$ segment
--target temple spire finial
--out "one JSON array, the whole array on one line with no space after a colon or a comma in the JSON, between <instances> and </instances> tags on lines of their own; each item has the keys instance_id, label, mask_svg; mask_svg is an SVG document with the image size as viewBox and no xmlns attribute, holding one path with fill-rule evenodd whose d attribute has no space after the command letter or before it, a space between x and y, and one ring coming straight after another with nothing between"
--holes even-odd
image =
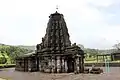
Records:
<instances>
[{"instance_id":1,"label":"temple spire finial","mask_svg":"<svg viewBox=\"0 0 120 80\"><path fill-rule=\"evenodd\" d=\"M58 5L56 5L56 12L58 12Z\"/></svg>"}]
</instances>

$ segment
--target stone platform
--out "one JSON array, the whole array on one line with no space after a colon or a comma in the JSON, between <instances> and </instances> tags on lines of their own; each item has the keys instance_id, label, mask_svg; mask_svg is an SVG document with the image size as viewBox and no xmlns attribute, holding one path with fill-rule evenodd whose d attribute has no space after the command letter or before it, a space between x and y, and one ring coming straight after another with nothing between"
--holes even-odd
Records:
<instances>
[{"instance_id":1,"label":"stone platform","mask_svg":"<svg viewBox=\"0 0 120 80\"><path fill-rule=\"evenodd\" d=\"M52 74L47 73L35 72L30 73L32 72L23 72L15 71L14 68L1 69L0 72L0 77L4 79L6 78L6 80L120 80L120 67L112 67L111 66L110 71L109 73L97 74L81 74L67 73L56 74L50 73ZM105 68L102 69L105 71Z\"/></svg>"}]
</instances>

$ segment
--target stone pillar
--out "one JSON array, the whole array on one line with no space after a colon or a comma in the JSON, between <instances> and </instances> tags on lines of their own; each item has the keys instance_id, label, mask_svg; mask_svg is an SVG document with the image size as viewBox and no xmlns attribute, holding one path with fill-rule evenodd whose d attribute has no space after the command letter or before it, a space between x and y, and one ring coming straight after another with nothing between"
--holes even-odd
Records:
<instances>
[{"instance_id":1,"label":"stone pillar","mask_svg":"<svg viewBox=\"0 0 120 80\"><path fill-rule=\"evenodd\" d=\"M79 67L79 57L76 57L75 60L75 74L80 72L78 71L80 70Z\"/></svg>"},{"instance_id":2,"label":"stone pillar","mask_svg":"<svg viewBox=\"0 0 120 80\"><path fill-rule=\"evenodd\" d=\"M77 72L79 73L80 68L79 65L80 65L79 61L79 57L78 56L76 60L77 66Z\"/></svg>"},{"instance_id":3,"label":"stone pillar","mask_svg":"<svg viewBox=\"0 0 120 80\"><path fill-rule=\"evenodd\" d=\"M62 59L62 70L60 71L65 72L65 60L63 56Z\"/></svg>"},{"instance_id":4,"label":"stone pillar","mask_svg":"<svg viewBox=\"0 0 120 80\"><path fill-rule=\"evenodd\" d=\"M67 60L64 60L65 68L65 72L67 72L68 71Z\"/></svg>"},{"instance_id":5,"label":"stone pillar","mask_svg":"<svg viewBox=\"0 0 120 80\"><path fill-rule=\"evenodd\" d=\"M52 57L52 73L56 72L55 71L55 57Z\"/></svg>"},{"instance_id":6,"label":"stone pillar","mask_svg":"<svg viewBox=\"0 0 120 80\"><path fill-rule=\"evenodd\" d=\"M81 74L81 57L79 57L79 71Z\"/></svg>"},{"instance_id":7,"label":"stone pillar","mask_svg":"<svg viewBox=\"0 0 120 80\"><path fill-rule=\"evenodd\" d=\"M41 60L39 58L39 71L42 71L41 66Z\"/></svg>"},{"instance_id":8,"label":"stone pillar","mask_svg":"<svg viewBox=\"0 0 120 80\"><path fill-rule=\"evenodd\" d=\"M113 54L111 54L110 59L111 57L111 61L115 60L113 58Z\"/></svg>"},{"instance_id":9,"label":"stone pillar","mask_svg":"<svg viewBox=\"0 0 120 80\"><path fill-rule=\"evenodd\" d=\"M30 71L31 73L32 69L32 63L30 58L28 58L28 71Z\"/></svg>"},{"instance_id":10,"label":"stone pillar","mask_svg":"<svg viewBox=\"0 0 120 80\"><path fill-rule=\"evenodd\" d=\"M60 56L57 56L57 73L60 73L61 67L61 63L60 65L61 61L60 60Z\"/></svg>"},{"instance_id":11,"label":"stone pillar","mask_svg":"<svg viewBox=\"0 0 120 80\"><path fill-rule=\"evenodd\" d=\"M52 70L52 57L50 57L49 60L49 66L48 64L49 67L49 71L51 74Z\"/></svg>"},{"instance_id":12,"label":"stone pillar","mask_svg":"<svg viewBox=\"0 0 120 80\"><path fill-rule=\"evenodd\" d=\"M57 58L55 56L55 73L57 73Z\"/></svg>"},{"instance_id":13,"label":"stone pillar","mask_svg":"<svg viewBox=\"0 0 120 80\"><path fill-rule=\"evenodd\" d=\"M81 59L81 73L84 73L84 56L82 54Z\"/></svg>"},{"instance_id":14,"label":"stone pillar","mask_svg":"<svg viewBox=\"0 0 120 80\"><path fill-rule=\"evenodd\" d=\"M39 57L37 57L37 71L39 71Z\"/></svg>"}]
</instances>

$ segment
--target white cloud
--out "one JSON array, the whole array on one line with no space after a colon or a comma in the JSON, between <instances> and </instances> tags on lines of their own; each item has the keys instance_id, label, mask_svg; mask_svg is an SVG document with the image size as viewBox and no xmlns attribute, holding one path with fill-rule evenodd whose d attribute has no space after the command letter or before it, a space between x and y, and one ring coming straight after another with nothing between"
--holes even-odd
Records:
<instances>
[{"instance_id":1,"label":"white cloud","mask_svg":"<svg viewBox=\"0 0 120 80\"><path fill-rule=\"evenodd\" d=\"M16 4L16 0L0 0L0 16L14 16L15 14L15 10L16 6L15 2Z\"/></svg>"},{"instance_id":2,"label":"white cloud","mask_svg":"<svg viewBox=\"0 0 120 80\"><path fill-rule=\"evenodd\" d=\"M88 2L96 6L97 6L107 7L111 5L116 1L114 0L87 0Z\"/></svg>"},{"instance_id":3,"label":"white cloud","mask_svg":"<svg viewBox=\"0 0 120 80\"><path fill-rule=\"evenodd\" d=\"M115 1L113 0L68 0L9 0L1 0L0 3L0 29L2 29L2 31L0 31L0 43L15 44L23 44L30 45L34 44L34 45L41 42L41 39L44 35L46 30L45 30L47 26L48 16L52 13L54 13L56 9L55 8L57 4L59 7L59 12L63 14L67 23L70 35L70 38L72 42L76 42L82 44L86 47L90 47L94 48L98 47L99 48L111 47L114 42L115 44L115 39L120 40L118 37L117 37L113 35L119 34L119 28L114 28L114 26L110 26L105 20L103 13L96 8L95 6L98 6L107 7L113 4L115 4ZM92 7L88 4L96 5L93 7ZM114 32L111 31L114 30ZM103 39L105 38L106 40Z\"/></svg>"}]
</instances>

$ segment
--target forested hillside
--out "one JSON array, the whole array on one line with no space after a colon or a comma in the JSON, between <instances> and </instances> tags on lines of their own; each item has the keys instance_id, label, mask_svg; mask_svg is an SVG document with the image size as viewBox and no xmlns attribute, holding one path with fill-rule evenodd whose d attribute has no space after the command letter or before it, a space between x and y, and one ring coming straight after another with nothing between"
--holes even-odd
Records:
<instances>
[{"instance_id":1,"label":"forested hillside","mask_svg":"<svg viewBox=\"0 0 120 80\"><path fill-rule=\"evenodd\" d=\"M31 50L35 50L36 48L34 45L32 46L20 45L16 46L18 47Z\"/></svg>"},{"instance_id":2,"label":"forested hillside","mask_svg":"<svg viewBox=\"0 0 120 80\"><path fill-rule=\"evenodd\" d=\"M8 45L0 44L0 64L2 64L6 63L10 64L15 62L15 58L19 56L20 55L31 52L34 50L22 48L18 46L12 46Z\"/></svg>"}]
</instances>

